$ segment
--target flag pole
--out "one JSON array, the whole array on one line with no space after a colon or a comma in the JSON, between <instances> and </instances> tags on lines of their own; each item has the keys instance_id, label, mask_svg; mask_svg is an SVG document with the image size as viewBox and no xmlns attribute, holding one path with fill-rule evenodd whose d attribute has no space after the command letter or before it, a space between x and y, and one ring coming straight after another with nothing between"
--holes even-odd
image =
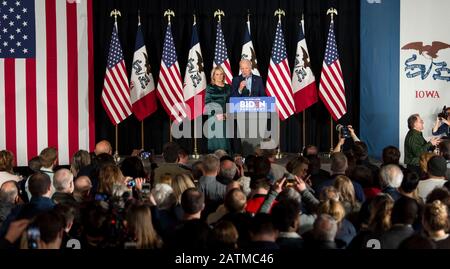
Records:
<instances>
[{"instance_id":1,"label":"flag pole","mask_svg":"<svg viewBox=\"0 0 450 269\"><path fill-rule=\"evenodd\" d=\"M278 127L278 135L279 141L278 150L276 155L276 159L280 159L284 156L283 155L281 152L281 143L280 130L280 126L281 122L279 122ZM278 16L278 23L281 23L281 16L285 16L285 14L284 10L280 9L279 9L275 11L274 16Z\"/></svg>"},{"instance_id":2,"label":"flag pole","mask_svg":"<svg viewBox=\"0 0 450 269\"><path fill-rule=\"evenodd\" d=\"M144 120L142 120L141 123L141 148L143 151L144 147Z\"/></svg>"},{"instance_id":3,"label":"flag pole","mask_svg":"<svg viewBox=\"0 0 450 269\"><path fill-rule=\"evenodd\" d=\"M334 137L333 126L333 119L331 115L330 118L330 157L333 150L334 139L333 135Z\"/></svg>"},{"instance_id":4,"label":"flag pole","mask_svg":"<svg viewBox=\"0 0 450 269\"><path fill-rule=\"evenodd\" d=\"M194 119L194 148L192 158L195 159L199 159L200 157L200 155L198 153L198 149L196 132L197 126L197 121L198 120Z\"/></svg>"},{"instance_id":5,"label":"flag pole","mask_svg":"<svg viewBox=\"0 0 450 269\"><path fill-rule=\"evenodd\" d=\"M113 156L114 160L117 163L115 164L119 163L120 159L118 148L118 125L115 125L115 152Z\"/></svg>"},{"instance_id":6,"label":"flag pole","mask_svg":"<svg viewBox=\"0 0 450 269\"><path fill-rule=\"evenodd\" d=\"M333 150L333 146L334 142L333 140L334 136L333 127L333 119L331 115L330 116L330 151L330 157ZM327 15L331 15L331 20L332 24L334 20L334 15L338 15L338 13L336 9L334 8L329 8L327 11Z\"/></svg>"},{"instance_id":7,"label":"flag pole","mask_svg":"<svg viewBox=\"0 0 450 269\"><path fill-rule=\"evenodd\" d=\"M302 120L303 124L302 129L303 134L302 135L303 145L302 145L304 149L306 146L306 110L303 111L303 116Z\"/></svg>"},{"instance_id":8,"label":"flag pole","mask_svg":"<svg viewBox=\"0 0 450 269\"><path fill-rule=\"evenodd\" d=\"M118 148L118 124L116 124L115 127L115 152L113 157L116 163L117 163L121 160L120 159ZM114 16L115 25L117 28L117 16L121 16L121 14L119 10L115 9L110 13L110 16Z\"/></svg>"},{"instance_id":9,"label":"flag pole","mask_svg":"<svg viewBox=\"0 0 450 269\"><path fill-rule=\"evenodd\" d=\"M171 125L171 121L169 117L169 142L173 142L172 134Z\"/></svg>"}]
</instances>

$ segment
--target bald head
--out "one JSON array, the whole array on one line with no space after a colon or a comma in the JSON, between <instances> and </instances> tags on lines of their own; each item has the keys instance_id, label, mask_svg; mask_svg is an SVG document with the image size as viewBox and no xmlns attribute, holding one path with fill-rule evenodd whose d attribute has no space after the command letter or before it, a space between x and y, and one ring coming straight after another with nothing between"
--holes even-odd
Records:
<instances>
[{"instance_id":1,"label":"bald head","mask_svg":"<svg viewBox=\"0 0 450 269\"><path fill-rule=\"evenodd\" d=\"M111 155L112 155L112 147L110 143L106 140L103 140L97 143L94 151L96 156L97 155L104 153Z\"/></svg>"},{"instance_id":2,"label":"bald head","mask_svg":"<svg viewBox=\"0 0 450 269\"><path fill-rule=\"evenodd\" d=\"M75 187L74 190L74 194L75 198L80 197L87 197L92 187L92 183L88 176L81 176L77 178L74 183Z\"/></svg>"},{"instance_id":3,"label":"bald head","mask_svg":"<svg viewBox=\"0 0 450 269\"><path fill-rule=\"evenodd\" d=\"M70 193L72 193L74 188L73 179L73 175L70 170L66 169L59 169L54 175L53 184L57 192Z\"/></svg>"},{"instance_id":4,"label":"bald head","mask_svg":"<svg viewBox=\"0 0 450 269\"><path fill-rule=\"evenodd\" d=\"M15 181L7 181L1 185L0 192L0 203L14 203L17 201L18 197L18 189Z\"/></svg>"}]
</instances>

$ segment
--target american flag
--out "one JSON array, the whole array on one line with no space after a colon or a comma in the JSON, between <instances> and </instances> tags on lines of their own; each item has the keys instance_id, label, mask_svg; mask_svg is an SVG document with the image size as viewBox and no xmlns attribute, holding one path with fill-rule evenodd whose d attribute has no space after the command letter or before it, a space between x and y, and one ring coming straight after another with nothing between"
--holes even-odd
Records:
<instances>
[{"instance_id":1,"label":"american flag","mask_svg":"<svg viewBox=\"0 0 450 269\"><path fill-rule=\"evenodd\" d=\"M341 118L347 112L345 92L343 77L338 54L334 31L334 22L331 20L328 36L320 83L319 94L320 97L335 121Z\"/></svg>"},{"instance_id":2,"label":"american flag","mask_svg":"<svg viewBox=\"0 0 450 269\"><path fill-rule=\"evenodd\" d=\"M216 37L215 50L213 67L219 66L222 67L225 73L225 79L227 84L231 85L231 84L233 77L229 60L227 53L226 43L225 42L224 37L221 26L221 22L218 22L217 26Z\"/></svg>"},{"instance_id":3,"label":"american flag","mask_svg":"<svg viewBox=\"0 0 450 269\"><path fill-rule=\"evenodd\" d=\"M92 0L65 1L57 0L0 0L0 149L6 149L14 152L18 166L27 165L28 161L46 147L58 147L60 164L68 164L71 156L80 149L92 150L95 142L93 78Z\"/></svg>"},{"instance_id":4,"label":"american flag","mask_svg":"<svg viewBox=\"0 0 450 269\"><path fill-rule=\"evenodd\" d=\"M170 22L167 27L164 42L159 78L157 89L157 95L170 118L175 120L180 123L187 115L184 101L182 81L173 38Z\"/></svg>"},{"instance_id":5,"label":"american flag","mask_svg":"<svg viewBox=\"0 0 450 269\"><path fill-rule=\"evenodd\" d=\"M291 82L291 75L289 67L283 33L281 27L281 21L277 25L274 43L273 45L266 86L266 92L268 96L276 97L276 104L279 117L283 120L294 114L295 108L293 97Z\"/></svg>"},{"instance_id":6,"label":"american flag","mask_svg":"<svg viewBox=\"0 0 450 269\"><path fill-rule=\"evenodd\" d=\"M117 23L114 23L109 50L102 94L101 99L102 104L112 123L116 125L128 117L131 113L132 106L130 96L130 90L128 82L128 78L126 70L125 63L117 31Z\"/></svg>"}]
</instances>

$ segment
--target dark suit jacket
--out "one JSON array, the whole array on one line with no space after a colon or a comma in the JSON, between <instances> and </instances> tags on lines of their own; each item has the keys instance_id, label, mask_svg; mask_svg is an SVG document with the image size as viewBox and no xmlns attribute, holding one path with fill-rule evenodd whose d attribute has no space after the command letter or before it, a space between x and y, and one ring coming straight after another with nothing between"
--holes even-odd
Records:
<instances>
[{"instance_id":1,"label":"dark suit jacket","mask_svg":"<svg viewBox=\"0 0 450 269\"><path fill-rule=\"evenodd\" d=\"M262 78L259 76L252 74L252 79L251 96L266 96ZM239 94L239 85L244 79L244 78L241 74L240 76L234 77L232 81L231 93L231 97L245 97L245 95Z\"/></svg>"}]
</instances>

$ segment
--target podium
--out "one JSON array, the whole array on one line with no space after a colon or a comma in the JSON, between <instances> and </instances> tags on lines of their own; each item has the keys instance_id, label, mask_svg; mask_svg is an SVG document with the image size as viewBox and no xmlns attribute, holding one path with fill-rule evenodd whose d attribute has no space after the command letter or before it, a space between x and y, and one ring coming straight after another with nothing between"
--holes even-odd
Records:
<instances>
[{"instance_id":1,"label":"podium","mask_svg":"<svg viewBox=\"0 0 450 269\"><path fill-rule=\"evenodd\" d=\"M234 126L234 128L228 128L227 132L233 132L226 135L229 137L233 137L233 146L235 153L241 153L245 156L249 154L254 154L256 147L260 145L263 139L273 138L277 131L273 128L274 124L273 120L276 119L276 123L278 123L278 118L276 114L275 97L231 97L227 106L227 118ZM267 127L272 126L272 128Z\"/></svg>"}]
</instances>

